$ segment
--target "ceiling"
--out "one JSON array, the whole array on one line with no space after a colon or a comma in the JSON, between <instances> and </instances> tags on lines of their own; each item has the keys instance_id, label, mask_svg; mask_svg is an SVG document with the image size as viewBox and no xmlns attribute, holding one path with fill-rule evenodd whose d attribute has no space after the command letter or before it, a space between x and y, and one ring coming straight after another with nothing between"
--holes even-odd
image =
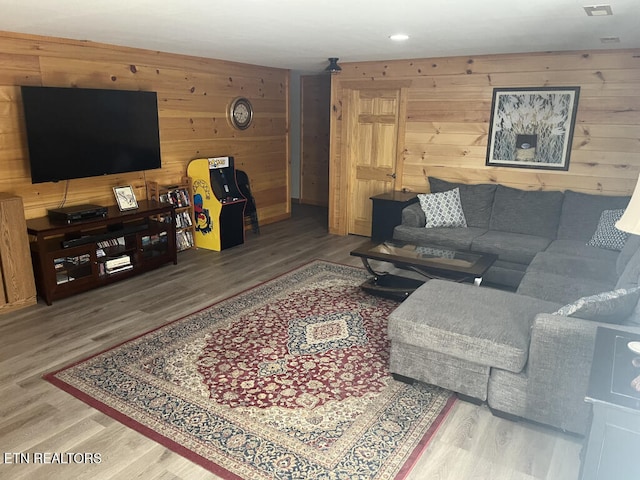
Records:
<instances>
[{"instance_id":1,"label":"ceiling","mask_svg":"<svg viewBox=\"0 0 640 480\"><path fill-rule=\"evenodd\" d=\"M328 64L327 57L339 57L341 62L543 51L640 48L640 2L636 0L611 0L603 2L611 6L612 16L587 16L583 7L594 4L586 0L443 0L234 0L0 0L0 30L84 40L310 72L319 72ZM392 42L388 35L402 32L411 36L406 42ZM619 43L602 43L601 38L619 37Z\"/></svg>"}]
</instances>

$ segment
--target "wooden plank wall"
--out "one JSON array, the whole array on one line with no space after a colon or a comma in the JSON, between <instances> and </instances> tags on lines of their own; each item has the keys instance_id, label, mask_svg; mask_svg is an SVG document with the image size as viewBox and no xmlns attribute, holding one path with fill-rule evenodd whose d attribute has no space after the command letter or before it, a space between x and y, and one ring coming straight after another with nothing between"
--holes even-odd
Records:
<instances>
[{"instance_id":1,"label":"wooden plank wall","mask_svg":"<svg viewBox=\"0 0 640 480\"><path fill-rule=\"evenodd\" d=\"M458 57L353 63L341 63L342 72L332 78L332 110L330 176L330 229L331 233L346 234L344 216L340 214L345 193L339 189L345 171L339 155L343 95L342 82L383 82L401 79L409 80L406 132L399 144L403 151L401 184L396 187L422 192L428 191L428 175L463 183L498 183L524 189L559 190L568 189L598 194L625 195L631 194L640 170L640 49L627 50L563 52ZM540 86L581 86L569 171L557 171L485 166L493 87L535 87Z\"/></svg>"},{"instance_id":2,"label":"wooden plank wall","mask_svg":"<svg viewBox=\"0 0 640 480\"><path fill-rule=\"evenodd\" d=\"M231 155L235 157L236 167L248 173L257 205L260 222L264 224L290 217L288 111L289 70L285 70L94 43L0 32L0 191L17 194L23 198L26 218L45 215L47 208L69 205L85 203L114 204L112 186L133 184L138 199L146 197L145 182L151 180L167 183L176 182L184 175L189 161L198 157ZM158 95L162 164L162 169L53 183L31 184L25 131L19 85L35 85L156 91ZM238 96L245 96L253 103L255 113L253 125L246 131L234 130L228 122L226 112L231 100Z\"/></svg>"}]
</instances>

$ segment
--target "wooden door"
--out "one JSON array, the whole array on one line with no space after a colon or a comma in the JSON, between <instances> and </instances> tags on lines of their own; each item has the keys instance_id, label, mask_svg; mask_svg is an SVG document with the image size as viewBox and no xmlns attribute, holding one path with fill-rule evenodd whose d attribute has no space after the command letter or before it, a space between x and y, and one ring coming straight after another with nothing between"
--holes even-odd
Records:
<instances>
[{"instance_id":1,"label":"wooden door","mask_svg":"<svg viewBox=\"0 0 640 480\"><path fill-rule=\"evenodd\" d=\"M401 120L402 88L364 88L349 90L346 129L346 152L349 176L348 233L367 236L371 236L372 205L369 197L394 190L398 174L397 169L398 142Z\"/></svg>"},{"instance_id":2,"label":"wooden door","mask_svg":"<svg viewBox=\"0 0 640 480\"><path fill-rule=\"evenodd\" d=\"M331 79L328 74L301 76L301 155L300 178L300 203L327 206L329 194L329 139L330 121Z\"/></svg>"}]
</instances>

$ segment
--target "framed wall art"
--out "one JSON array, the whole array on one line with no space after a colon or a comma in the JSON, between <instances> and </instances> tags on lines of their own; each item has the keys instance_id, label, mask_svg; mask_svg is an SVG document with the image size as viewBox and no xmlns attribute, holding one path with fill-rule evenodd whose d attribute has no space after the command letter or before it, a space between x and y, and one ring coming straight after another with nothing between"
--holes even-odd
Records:
<instances>
[{"instance_id":1,"label":"framed wall art","mask_svg":"<svg viewBox=\"0 0 640 480\"><path fill-rule=\"evenodd\" d=\"M540 88L494 88L493 95L486 165L561 170L568 170L578 102L580 87L544 87Z\"/></svg>"}]
</instances>

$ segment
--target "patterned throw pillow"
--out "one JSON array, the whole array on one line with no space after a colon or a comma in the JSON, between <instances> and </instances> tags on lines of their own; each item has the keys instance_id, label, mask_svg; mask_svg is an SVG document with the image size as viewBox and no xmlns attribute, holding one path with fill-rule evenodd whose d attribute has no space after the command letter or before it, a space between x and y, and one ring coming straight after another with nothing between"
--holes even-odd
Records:
<instances>
[{"instance_id":1,"label":"patterned throw pillow","mask_svg":"<svg viewBox=\"0 0 640 480\"><path fill-rule=\"evenodd\" d=\"M460 200L459 187L455 189L443 192L428 194L419 194L418 198L422 209L425 213L426 219L426 228L443 227L467 227L466 221Z\"/></svg>"},{"instance_id":2,"label":"patterned throw pillow","mask_svg":"<svg viewBox=\"0 0 640 480\"><path fill-rule=\"evenodd\" d=\"M606 210L602 212L596 231L587 245L600 248L619 251L623 249L628 236L628 234L616 228L615 224L623 215L625 209L619 209L615 210Z\"/></svg>"},{"instance_id":3,"label":"patterned throw pillow","mask_svg":"<svg viewBox=\"0 0 640 480\"><path fill-rule=\"evenodd\" d=\"M564 306L552 314L556 315L576 317L608 323L621 324L632 314L640 296L640 286L627 289L618 289L589 296L583 297L570 304Z\"/></svg>"}]
</instances>

